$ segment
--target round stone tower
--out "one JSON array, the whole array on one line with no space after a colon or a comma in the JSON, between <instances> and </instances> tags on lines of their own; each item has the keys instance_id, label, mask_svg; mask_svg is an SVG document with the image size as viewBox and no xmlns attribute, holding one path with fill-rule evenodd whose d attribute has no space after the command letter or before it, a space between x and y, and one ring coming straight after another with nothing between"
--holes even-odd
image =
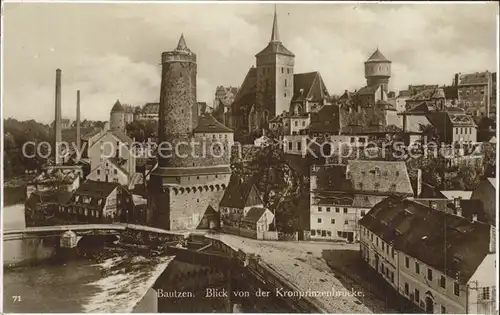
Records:
<instances>
[{"instance_id":1,"label":"round stone tower","mask_svg":"<svg viewBox=\"0 0 500 315\"><path fill-rule=\"evenodd\" d=\"M176 50L162 53L162 71L159 112L159 138L160 142L169 143L174 151L176 143L185 142L190 143L193 130L196 124L197 116L197 112L194 112L197 104L196 95L196 79L197 73L196 54L190 51L187 46L183 35L181 35ZM191 165L185 165L184 159L174 152L168 157L163 154L159 156L159 167L172 167L193 166ZM182 146L177 147L181 150Z\"/></svg>"},{"instance_id":2,"label":"round stone tower","mask_svg":"<svg viewBox=\"0 0 500 315\"><path fill-rule=\"evenodd\" d=\"M119 100L117 100L111 110L110 115L110 128L113 129L125 129L124 110Z\"/></svg>"},{"instance_id":3,"label":"round stone tower","mask_svg":"<svg viewBox=\"0 0 500 315\"><path fill-rule=\"evenodd\" d=\"M365 63L365 77L367 81L367 86L372 86L383 85L384 92L388 92L388 85L391 74L391 63L377 48L376 50Z\"/></svg>"}]
</instances>

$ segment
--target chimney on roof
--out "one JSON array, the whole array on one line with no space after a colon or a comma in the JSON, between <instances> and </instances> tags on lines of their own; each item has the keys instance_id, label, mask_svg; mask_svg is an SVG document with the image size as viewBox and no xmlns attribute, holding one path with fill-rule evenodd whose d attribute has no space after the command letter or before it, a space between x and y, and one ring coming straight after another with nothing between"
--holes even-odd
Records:
<instances>
[{"instance_id":1,"label":"chimney on roof","mask_svg":"<svg viewBox=\"0 0 500 315\"><path fill-rule=\"evenodd\" d=\"M437 203L435 201L431 201L430 206L432 209L437 210L438 208L437 207Z\"/></svg>"},{"instance_id":2,"label":"chimney on roof","mask_svg":"<svg viewBox=\"0 0 500 315\"><path fill-rule=\"evenodd\" d=\"M475 212L472 216L472 222L477 222L477 218L478 216Z\"/></svg>"},{"instance_id":3,"label":"chimney on roof","mask_svg":"<svg viewBox=\"0 0 500 315\"><path fill-rule=\"evenodd\" d=\"M61 159L60 144L62 140L62 128L61 123L62 117L61 110L61 69L57 69L56 72L55 98L55 119L54 123L55 137L55 164L57 165L61 164Z\"/></svg>"}]
</instances>

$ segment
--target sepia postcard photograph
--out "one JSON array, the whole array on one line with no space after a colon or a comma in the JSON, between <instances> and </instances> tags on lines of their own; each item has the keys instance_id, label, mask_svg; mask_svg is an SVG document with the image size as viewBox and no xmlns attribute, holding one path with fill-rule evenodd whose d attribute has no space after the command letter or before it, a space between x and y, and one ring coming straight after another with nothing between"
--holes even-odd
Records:
<instances>
[{"instance_id":1,"label":"sepia postcard photograph","mask_svg":"<svg viewBox=\"0 0 500 315\"><path fill-rule=\"evenodd\" d=\"M4 1L1 5L1 245L2 276L1 313L171 313L498 314L497 222L498 218L497 153L499 34L499 4L495 2L449 2L161 1Z\"/></svg>"}]
</instances>

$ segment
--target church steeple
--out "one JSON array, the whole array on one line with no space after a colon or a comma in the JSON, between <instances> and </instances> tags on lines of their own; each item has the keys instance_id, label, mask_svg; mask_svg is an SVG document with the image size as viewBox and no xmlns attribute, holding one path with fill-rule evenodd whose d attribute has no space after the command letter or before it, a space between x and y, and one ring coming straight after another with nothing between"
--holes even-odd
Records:
<instances>
[{"instance_id":1,"label":"church steeple","mask_svg":"<svg viewBox=\"0 0 500 315\"><path fill-rule=\"evenodd\" d=\"M271 38L270 42L280 42L278 27L278 26L276 6L275 4L274 11L274 15L273 26L272 31Z\"/></svg>"}]
</instances>

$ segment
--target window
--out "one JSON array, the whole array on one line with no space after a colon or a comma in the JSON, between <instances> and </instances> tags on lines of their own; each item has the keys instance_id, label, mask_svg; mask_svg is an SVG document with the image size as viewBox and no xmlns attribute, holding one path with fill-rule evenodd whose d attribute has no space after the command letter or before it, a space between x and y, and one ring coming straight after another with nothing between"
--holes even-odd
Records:
<instances>
[{"instance_id":1,"label":"window","mask_svg":"<svg viewBox=\"0 0 500 315\"><path fill-rule=\"evenodd\" d=\"M345 207L343 210L344 213L347 213L348 211L347 207L346 209Z\"/></svg>"},{"instance_id":2,"label":"window","mask_svg":"<svg viewBox=\"0 0 500 315\"><path fill-rule=\"evenodd\" d=\"M335 224L335 219L332 218L331 220L331 224Z\"/></svg>"},{"instance_id":3,"label":"window","mask_svg":"<svg viewBox=\"0 0 500 315\"><path fill-rule=\"evenodd\" d=\"M417 274L421 274L420 273L419 263L417 262L415 262L415 271Z\"/></svg>"},{"instance_id":4,"label":"window","mask_svg":"<svg viewBox=\"0 0 500 315\"><path fill-rule=\"evenodd\" d=\"M292 144L293 146L292 142L289 142L288 144L289 150L292 150L293 149Z\"/></svg>"},{"instance_id":5,"label":"window","mask_svg":"<svg viewBox=\"0 0 500 315\"><path fill-rule=\"evenodd\" d=\"M116 174L117 176L117 172L118 173L116 169L114 171L115 176Z\"/></svg>"},{"instance_id":6,"label":"window","mask_svg":"<svg viewBox=\"0 0 500 315\"><path fill-rule=\"evenodd\" d=\"M378 247L379 243L379 240L377 236L376 240L376 244Z\"/></svg>"},{"instance_id":7,"label":"window","mask_svg":"<svg viewBox=\"0 0 500 315\"><path fill-rule=\"evenodd\" d=\"M335 209L336 213L339 213L340 210L337 206Z\"/></svg>"},{"instance_id":8,"label":"window","mask_svg":"<svg viewBox=\"0 0 500 315\"><path fill-rule=\"evenodd\" d=\"M285 84L285 87L287 87L287 79L285 79L285 83L284 81Z\"/></svg>"},{"instance_id":9,"label":"window","mask_svg":"<svg viewBox=\"0 0 500 315\"><path fill-rule=\"evenodd\" d=\"M391 248L391 258L392 256L393 260L395 255L394 248Z\"/></svg>"},{"instance_id":10,"label":"window","mask_svg":"<svg viewBox=\"0 0 500 315\"><path fill-rule=\"evenodd\" d=\"M454 285L454 293L456 296L460 296L460 288L459 283L455 282Z\"/></svg>"},{"instance_id":11,"label":"window","mask_svg":"<svg viewBox=\"0 0 500 315\"><path fill-rule=\"evenodd\" d=\"M432 281L433 279L432 271L429 267L428 269L427 278L429 281Z\"/></svg>"},{"instance_id":12,"label":"window","mask_svg":"<svg viewBox=\"0 0 500 315\"><path fill-rule=\"evenodd\" d=\"M385 249L385 244L386 243L382 242L382 251L386 250Z\"/></svg>"},{"instance_id":13,"label":"window","mask_svg":"<svg viewBox=\"0 0 500 315\"><path fill-rule=\"evenodd\" d=\"M331 231L327 231L327 235L330 236L332 235L332 232Z\"/></svg>"},{"instance_id":14,"label":"window","mask_svg":"<svg viewBox=\"0 0 500 315\"><path fill-rule=\"evenodd\" d=\"M297 142L297 150L299 150L300 152L301 148L301 142Z\"/></svg>"},{"instance_id":15,"label":"window","mask_svg":"<svg viewBox=\"0 0 500 315\"><path fill-rule=\"evenodd\" d=\"M281 72L284 73L284 69L285 68L281 67Z\"/></svg>"},{"instance_id":16,"label":"window","mask_svg":"<svg viewBox=\"0 0 500 315\"><path fill-rule=\"evenodd\" d=\"M406 268L409 268L409 258L407 257L405 257L405 264Z\"/></svg>"},{"instance_id":17,"label":"window","mask_svg":"<svg viewBox=\"0 0 500 315\"><path fill-rule=\"evenodd\" d=\"M481 300L490 300L490 288L488 287L484 287L479 290L480 295L479 298Z\"/></svg>"},{"instance_id":18,"label":"window","mask_svg":"<svg viewBox=\"0 0 500 315\"><path fill-rule=\"evenodd\" d=\"M420 301L420 299L419 290L417 289L415 289L414 293L415 291L415 301L418 301L416 302Z\"/></svg>"},{"instance_id":19,"label":"window","mask_svg":"<svg viewBox=\"0 0 500 315\"><path fill-rule=\"evenodd\" d=\"M287 74L291 73L290 72L290 69L288 67L287 69Z\"/></svg>"},{"instance_id":20,"label":"window","mask_svg":"<svg viewBox=\"0 0 500 315\"><path fill-rule=\"evenodd\" d=\"M326 210L328 212L330 212L330 207L327 207Z\"/></svg>"},{"instance_id":21,"label":"window","mask_svg":"<svg viewBox=\"0 0 500 315\"><path fill-rule=\"evenodd\" d=\"M286 93L284 94L285 96L286 98Z\"/></svg>"},{"instance_id":22,"label":"window","mask_svg":"<svg viewBox=\"0 0 500 315\"><path fill-rule=\"evenodd\" d=\"M348 220L345 220L344 223L346 226L348 224Z\"/></svg>"},{"instance_id":23,"label":"window","mask_svg":"<svg viewBox=\"0 0 500 315\"><path fill-rule=\"evenodd\" d=\"M318 207L318 212L322 212L322 207Z\"/></svg>"},{"instance_id":24,"label":"window","mask_svg":"<svg viewBox=\"0 0 500 315\"><path fill-rule=\"evenodd\" d=\"M317 223L322 223L322 219L320 218L318 218L317 221Z\"/></svg>"},{"instance_id":25,"label":"window","mask_svg":"<svg viewBox=\"0 0 500 315\"><path fill-rule=\"evenodd\" d=\"M439 280L439 285L442 287L440 288L446 289L446 278L445 276L441 276L441 278Z\"/></svg>"},{"instance_id":26,"label":"window","mask_svg":"<svg viewBox=\"0 0 500 315\"><path fill-rule=\"evenodd\" d=\"M441 306L441 314L446 314L446 307L442 305Z\"/></svg>"},{"instance_id":27,"label":"window","mask_svg":"<svg viewBox=\"0 0 500 315\"><path fill-rule=\"evenodd\" d=\"M405 295L408 295L409 293L409 287L408 283L405 283L404 288Z\"/></svg>"},{"instance_id":28,"label":"window","mask_svg":"<svg viewBox=\"0 0 500 315\"><path fill-rule=\"evenodd\" d=\"M390 275L391 281L392 282L394 283L394 272L391 271L391 277Z\"/></svg>"},{"instance_id":29,"label":"window","mask_svg":"<svg viewBox=\"0 0 500 315\"><path fill-rule=\"evenodd\" d=\"M363 216L365 215L365 210L361 210L360 215Z\"/></svg>"},{"instance_id":30,"label":"window","mask_svg":"<svg viewBox=\"0 0 500 315\"><path fill-rule=\"evenodd\" d=\"M315 236L316 232L315 230L311 230L311 236Z\"/></svg>"}]
</instances>

